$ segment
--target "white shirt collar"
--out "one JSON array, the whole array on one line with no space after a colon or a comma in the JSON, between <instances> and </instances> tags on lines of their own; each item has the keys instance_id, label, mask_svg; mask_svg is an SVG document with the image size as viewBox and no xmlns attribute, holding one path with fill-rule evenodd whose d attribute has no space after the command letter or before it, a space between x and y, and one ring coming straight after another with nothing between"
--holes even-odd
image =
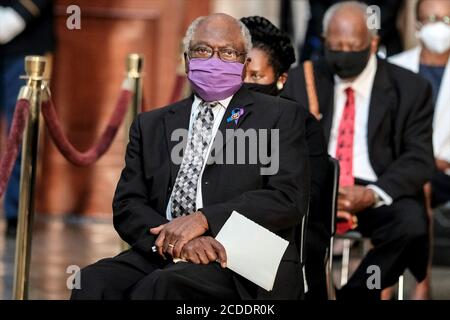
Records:
<instances>
[{"instance_id":1,"label":"white shirt collar","mask_svg":"<svg viewBox=\"0 0 450 320\"><path fill-rule=\"evenodd\" d=\"M370 96L371 94L373 83L377 69L377 59L375 54L371 54L367 65L361 74L354 80L352 82L346 81L335 75L334 80L335 80L335 84L338 90L343 91L349 87L350 87L358 94L366 98Z\"/></svg>"},{"instance_id":2,"label":"white shirt collar","mask_svg":"<svg viewBox=\"0 0 450 320\"><path fill-rule=\"evenodd\" d=\"M226 98L222 100L218 100L219 104L222 108L227 109L228 106L232 99L234 95L231 96ZM203 101L201 98L196 95L194 95L194 101L193 105L196 109Z\"/></svg>"}]
</instances>

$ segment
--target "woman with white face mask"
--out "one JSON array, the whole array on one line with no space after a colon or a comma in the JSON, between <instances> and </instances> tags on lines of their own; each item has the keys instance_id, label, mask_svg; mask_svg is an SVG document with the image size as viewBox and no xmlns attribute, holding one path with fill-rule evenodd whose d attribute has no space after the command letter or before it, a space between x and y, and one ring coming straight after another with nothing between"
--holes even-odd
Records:
<instances>
[{"instance_id":1,"label":"woman with white face mask","mask_svg":"<svg viewBox=\"0 0 450 320\"><path fill-rule=\"evenodd\" d=\"M450 201L450 79L450 0L419 0L416 7L417 27L416 35L420 43L419 46L390 58L390 62L420 74L428 80L432 87L435 106L433 126L433 144L437 169L432 182L432 205L437 206L446 202ZM415 298L427 298L429 289L429 278L416 287Z\"/></svg>"}]
</instances>

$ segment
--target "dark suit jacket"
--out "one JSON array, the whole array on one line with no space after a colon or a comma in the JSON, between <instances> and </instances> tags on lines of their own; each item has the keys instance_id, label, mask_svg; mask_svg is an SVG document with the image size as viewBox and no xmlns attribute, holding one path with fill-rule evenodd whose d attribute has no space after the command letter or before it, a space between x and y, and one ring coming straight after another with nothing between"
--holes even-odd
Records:
<instances>
[{"instance_id":1,"label":"dark suit jacket","mask_svg":"<svg viewBox=\"0 0 450 320\"><path fill-rule=\"evenodd\" d=\"M236 284L242 298L296 298L302 295L303 287L298 249L295 243L295 231L307 209L309 194L309 172L304 131L304 114L296 103L284 99L251 92L242 87L234 96L227 109L219 128L225 137L225 129L279 129L279 172L271 176L260 175L261 164L230 165L222 164L206 165L202 178L203 211L209 223L211 235L215 237L234 209L235 210L291 242L279 268L273 292L268 293L236 275ZM151 252L156 238L148 232L149 228L166 223L166 209L179 166L172 163L170 154L177 141L171 141L171 134L175 129L188 128L193 99L192 97L163 108L140 114L134 122L130 131L130 139L126 155L126 164L117 187L113 203L113 216L115 228L123 239L144 255L159 259L158 255ZM245 111L236 125L234 121L226 121L235 107L243 107Z\"/></svg>"},{"instance_id":2,"label":"dark suit jacket","mask_svg":"<svg viewBox=\"0 0 450 320\"><path fill-rule=\"evenodd\" d=\"M383 60L379 60L371 97L368 125L368 138L369 159L374 170L378 177L377 185L391 196L395 200L404 197L415 197L421 195L423 185L431 179L434 166L432 146L432 119L433 113L431 88L429 84L419 76L402 68L390 64ZM333 117L334 101L334 79L325 62L319 61L314 66L316 86L319 99L320 111L323 117L321 121L328 144ZM282 95L308 106L303 68L298 66L290 71L288 80Z\"/></svg>"}]
</instances>

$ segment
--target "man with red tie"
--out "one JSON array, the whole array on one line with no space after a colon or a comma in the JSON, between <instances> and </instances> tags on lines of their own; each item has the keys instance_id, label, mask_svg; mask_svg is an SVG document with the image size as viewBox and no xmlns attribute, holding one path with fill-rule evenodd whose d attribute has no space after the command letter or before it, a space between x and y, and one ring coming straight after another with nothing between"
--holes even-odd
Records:
<instances>
[{"instance_id":1,"label":"man with red tie","mask_svg":"<svg viewBox=\"0 0 450 320\"><path fill-rule=\"evenodd\" d=\"M426 275L428 251L427 220L422 191L423 186L431 177L434 167L432 145L432 98L430 85L423 79L406 70L392 65L376 57L378 42L377 30L369 29L366 16L367 6L354 0L333 5L327 12L323 20L325 43L324 60L315 62L314 70L322 123L327 141L329 154L339 160L341 169L338 204L339 218L353 222L357 230L371 239L373 247L365 257L346 285L338 293L337 298L379 299L381 290L394 284L405 269L409 268L420 282ZM308 101L305 85L303 69L299 67L291 71L283 95L307 105ZM379 282L374 280L374 270L379 270Z\"/></svg>"}]
</instances>

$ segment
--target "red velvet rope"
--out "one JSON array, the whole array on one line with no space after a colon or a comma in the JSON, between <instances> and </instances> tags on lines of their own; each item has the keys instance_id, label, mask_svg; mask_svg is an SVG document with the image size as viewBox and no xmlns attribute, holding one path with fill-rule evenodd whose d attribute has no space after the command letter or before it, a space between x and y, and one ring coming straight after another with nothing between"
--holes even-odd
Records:
<instances>
[{"instance_id":1,"label":"red velvet rope","mask_svg":"<svg viewBox=\"0 0 450 320\"><path fill-rule=\"evenodd\" d=\"M22 141L24 129L29 115L29 109L30 105L28 100L24 99L19 99L16 104L16 106L11 126L6 145L6 151L1 158L0 163L0 198L2 197L5 191L12 171L17 158Z\"/></svg>"},{"instance_id":2,"label":"red velvet rope","mask_svg":"<svg viewBox=\"0 0 450 320\"><path fill-rule=\"evenodd\" d=\"M106 128L102 134L98 142L85 152L80 152L72 145L63 131L53 104L51 98L42 102L42 112L51 136L58 149L67 160L73 164L79 166L86 166L91 164L98 160L109 148L124 118L133 93L128 90L122 90L114 111Z\"/></svg>"}]
</instances>

